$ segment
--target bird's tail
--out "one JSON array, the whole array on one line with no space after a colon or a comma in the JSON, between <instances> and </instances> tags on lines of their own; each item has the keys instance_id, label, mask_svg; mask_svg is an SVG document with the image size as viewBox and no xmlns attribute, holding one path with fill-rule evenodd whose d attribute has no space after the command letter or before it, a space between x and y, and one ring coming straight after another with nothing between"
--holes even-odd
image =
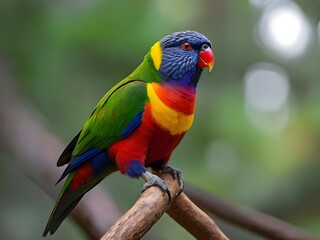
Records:
<instances>
[{"instance_id":1,"label":"bird's tail","mask_svg":"<svg viewBox=\"0 0 320 240\"><path fill-rule=\"evenodd\" d=\"M42 236L46 236L48 233L53 234L58 228L63 221L77 204L84 195L95 186L105 177L116 170L115 166L109 158L106 158L100 154L98 154L86 162L82 164L76 169L70 172L66 181L61 191L57 201L51 214L45 229Z\"/></svg>"}]
</instances>

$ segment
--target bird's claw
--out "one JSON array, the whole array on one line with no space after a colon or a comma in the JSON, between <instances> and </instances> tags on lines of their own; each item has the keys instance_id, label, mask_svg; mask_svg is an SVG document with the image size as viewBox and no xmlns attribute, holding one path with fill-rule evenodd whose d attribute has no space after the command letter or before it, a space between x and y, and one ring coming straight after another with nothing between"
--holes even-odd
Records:
<instances>
[{"instance_id":1,"label":"bird's claw","mask_svg":"<svg viewBox=\"0 0 320 240\"><path fill-rule=\"evenodd\" d=\"M179 192L175 195L177 196L179 195L183 192L184 188L184 179L180 170L170 166L164 166L161 170L162 173L170 173L172 175L174 179L178 179L180 188Z\"/></svg>"},{"instance_id":2,"label":"bird's claw","mask_svg":"<svg viewBox=\"0 0 320 240\"><path fill-rule=\"evenodd\" d=\"M159 177L147 171L140 176L147 182L143 185L142 189L142 193L143 192L148 188L152 186L157 186L163 190L164 191L164 195L163 193L164 196L166 192L168 194L169 202L168 204L172 203L171 202L171 193L165 182Z\"/></svg>"}]
</instances>

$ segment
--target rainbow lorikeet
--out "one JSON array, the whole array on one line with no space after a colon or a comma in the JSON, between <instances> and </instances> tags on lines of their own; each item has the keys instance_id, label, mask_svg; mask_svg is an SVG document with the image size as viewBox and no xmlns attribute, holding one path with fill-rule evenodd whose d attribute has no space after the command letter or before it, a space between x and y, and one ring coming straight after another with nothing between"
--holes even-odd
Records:
<instances>
[{"instance_id":1,"label":"rainbow lorikeet","mask_svg":"<svg viewBox=\"0 0 320 240\"><path fill-rule=\"evenodd\" d=\"M171 154L191 126L193 121L196 98L196 87L203 69L209 67L210 72L214 64L214 56L210 41L203 35L194 31L184 31L170 34L154 44L144 58L143 62L132 73L109 90L99 102L82 129L69 144L58 159L57 166L68 165L58 182L68 175L43 234L45 237L49 232L53 234L82 197L87 192L107 176L113 172L118 170L132 178L143 178L146 182L143 189L156 185L169 195L169 202L171 198L170 191L164 182L157 176L147 171L145 167L172 173L174 177L178 177L181 189L183 189L183 179L180 171L167 165Z\"/></svg>"}]
</instances>

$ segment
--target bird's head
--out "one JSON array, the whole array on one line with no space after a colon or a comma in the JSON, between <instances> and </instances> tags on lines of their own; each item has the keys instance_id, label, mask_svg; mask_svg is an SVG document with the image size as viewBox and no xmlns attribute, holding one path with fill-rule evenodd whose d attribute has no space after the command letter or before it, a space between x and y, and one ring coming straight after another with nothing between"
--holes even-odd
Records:
<instances>
[{"instance_id":1,"label":"bird's head","mask_svg":"<svg viewBox=\"0 0 320 240\"><path fill-rule=\"evenodd\" d=\"M162 79L180 84L192 85L196 86L202 71L204 68L209 67L209 71L212 70L214 63L214 56L211 43L204 35L194 31L185 31L181 32L175 32L163 38L152 46L151 51L151 57L155 68L158 72Z\"/></svg>"}]
</instances>

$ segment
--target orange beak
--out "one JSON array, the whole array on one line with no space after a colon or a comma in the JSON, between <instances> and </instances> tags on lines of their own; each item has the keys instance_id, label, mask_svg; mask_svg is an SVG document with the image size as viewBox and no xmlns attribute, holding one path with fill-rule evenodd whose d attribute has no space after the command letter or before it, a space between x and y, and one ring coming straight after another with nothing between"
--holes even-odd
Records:
<instances>
[{"instance_id":1,"label":"orange beak","mask_svg":"<svg viewBox=\"0 0 320 240\"><path fill-rule=\"evenodd\" d=\"M214 54L211 48L210 47L206 48L206 49L199 52L198 67L202 68L209 67L209 72L211 72L213 68L214 64Z\"/></svg>"}]
</instances>

